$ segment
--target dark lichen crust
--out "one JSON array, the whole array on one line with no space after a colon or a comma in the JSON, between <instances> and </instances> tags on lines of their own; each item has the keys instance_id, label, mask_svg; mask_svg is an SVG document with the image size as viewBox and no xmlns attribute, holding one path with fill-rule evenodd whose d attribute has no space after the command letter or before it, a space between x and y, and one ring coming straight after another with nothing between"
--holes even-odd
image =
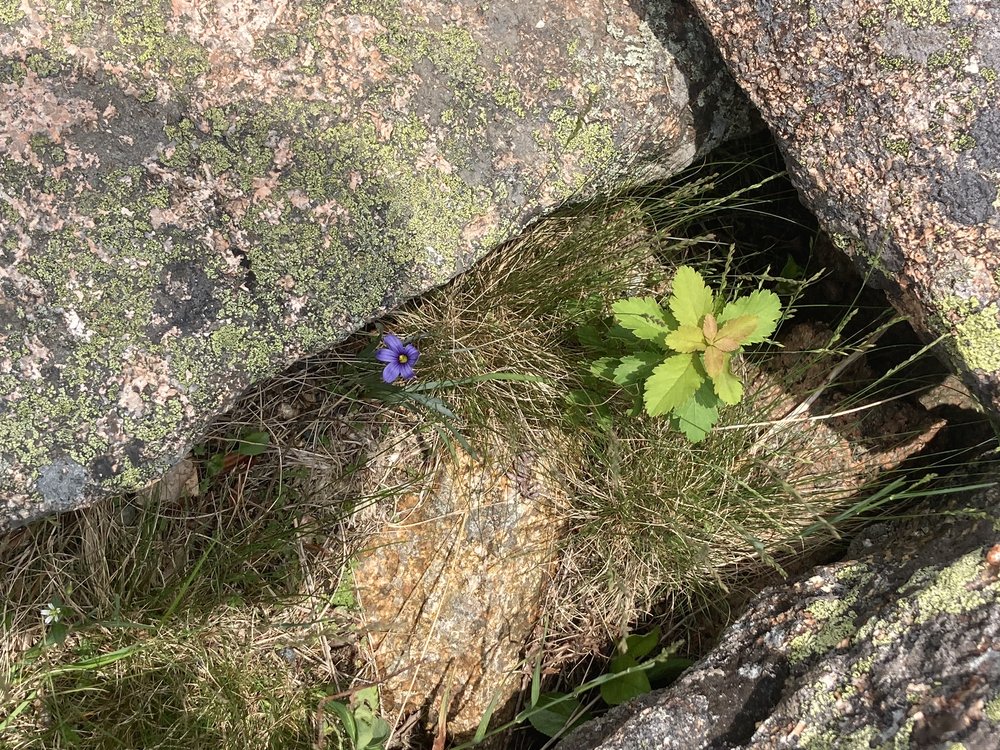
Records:
<instances>
[{"instance_id":1,"label":"dark lichen crust","mask_svg":"<svg viewBox=\"0 0 1000 750\"><path fill-rule=\"evenodd\" d=\"M1000 7L995 3L962 3L939 0L809 0L773 0L751 4L737 0L693 0L737 78L773 129L802 195L829 231L842 235L842 244L892 292L895 304L931 337L946 335L949 354L996 420L1000 421L1000 84Z\"/></svg>"},{"instance_id":2,"label":"dark lichen crust","mask_svg":"<svg viewBox=\"0 0 1000 750\"><path fill-rule=\"evenodd\" d=\"M652 28L670 28L663 19L643 18L625 3L530 4L372 0L205 3L161 0L68 3L31 0L0 5L0 527L87 502L110 489L140 487L178 458L205 423L251 383L339 340L372 317L443 281L600 174L622 182L625 166L638 160L677 170L746 117L737 91L719 63L698 79L712 95L690 100L686 64L669 54ZM707 136L695 123L717 109Z\"/></svg>"}]
</instances>

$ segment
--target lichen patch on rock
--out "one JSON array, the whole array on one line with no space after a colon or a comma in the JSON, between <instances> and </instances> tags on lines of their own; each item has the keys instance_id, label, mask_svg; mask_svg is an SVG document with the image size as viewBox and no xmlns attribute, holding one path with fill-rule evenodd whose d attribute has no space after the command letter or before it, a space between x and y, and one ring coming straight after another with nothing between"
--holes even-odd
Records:
<instances>
[{"instance_id":1,"label":"lichen patch on rock","mask_svg":"<svg viewBox=\"0 0 1000 750\"><path fill-rule=\"evenodd\" d=\"M333 343L403 300L444 281L584 186L622 184L633 178L638 163L670 174L747 122L744 101L717 59L670 53L671 49L707 49L702 29L688 17L591 2L534 9L375 0L204 3L186 0L78 4L40 1L0 5L0 356L0 527L93 499L113 488L139 488L176 461L204 425L251 383ZM85 473L78 493L44 473L47 467L73 465ZM690 77L706 92L695 98L675 84Z\"/></svg>"}]
</instances>

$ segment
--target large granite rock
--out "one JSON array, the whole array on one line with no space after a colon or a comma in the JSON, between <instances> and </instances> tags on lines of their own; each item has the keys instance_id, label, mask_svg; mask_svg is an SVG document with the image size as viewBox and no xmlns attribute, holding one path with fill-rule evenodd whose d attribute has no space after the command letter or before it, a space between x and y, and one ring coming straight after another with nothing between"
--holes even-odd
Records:
<instances>
[{"instance_id":1,"label":"large granite rock","mask_svg":"<svg viewBox=\"0 0 1000 750\"><path fill-rule=\"evenodd\" d=\"M372 317L446 279L599 176L608 188L639 174L674 173L746 121L747 109L699 24L683 6L663 2L643 17L630 4L567 0L543 4L369 0L235 0L213 3L190 0L90 3L36 0L0 0L0 528L83 504L109 490L142 486L180 457L205 423L249 384L334 343Z\"/></svg>"},{"instance_id":2,"label":"large granite rock","mask_svg":"<svg viewBox=\"0 0 1000 750\"><path fill-rule=\"evenodd\" d=\"M718 646L669 689L637 699L584 726L564 740L560 750L661 750L808 748L938 748L995 750L1000 733L1000 491L996 486L951 507L930 509L945 513L901 525L875 527L851 548L847 561L819 568L798 582L765 590L724 634Z\"/></svg>"},{"instance_id":3,"label":"large granite rock","mask_svg":"<svg viewBox=\"0 0 1000 750\"><path fill-rule=\"evenodd\" d=\"M1000 243L1000 7L996 2L966 3L937 0L760 0L692 0L720 47L736 78L759 108L778 141L799 191L823 224L862 265L872 267L900 310L931 338L945 333L950 357L995 419L1000 417Z\"/></svg>"}]
</instances>

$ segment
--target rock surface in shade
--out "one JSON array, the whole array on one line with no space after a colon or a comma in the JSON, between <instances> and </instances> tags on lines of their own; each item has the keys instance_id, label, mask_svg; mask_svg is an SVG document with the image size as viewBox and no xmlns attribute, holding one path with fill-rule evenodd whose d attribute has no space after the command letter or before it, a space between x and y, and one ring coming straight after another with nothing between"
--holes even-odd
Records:
<instances>
[{"instance_id":1,"label":"rock surface in shade","mask_svg":"<svg viewBox=\"0 0 1000 750\"><path fill-rule=\"evenodd\" d=\"M526 452L505 465L495 460L481 462L463 454L442 462L428 491L406 494L397 502L394 517L386 527L372 536L353 573L359 607L364 614L384 707L391 715L420 713L434 723L447 716L446 732L451 736L472 734L492 704L500 720L520 688L524 654L541 614L541 604L557 555L556 543L562 527L553 509L566 505L561 493L547 480L543 461Z\"/></svg>"},{"instance_id":2,"label":"rock surface in shade","mask_svg":"<svg viewBox=\"0 0 1000 750\"><path fill-rule=\"evenodd\" d=\"M0 0L0 528L85 504L110 490L139 488L180 458L205 424L247 386L309 353L324 349L380 313L448 278L601 175L604 188L623 184L637 173L670 175L747 122L747 108L699 23L683 5L659 4L644 18L628 3L570 0L541 4L385 0L80 3Z\"/></svg>"},{"instance_id":3,"label":"rock surface in shade","mask_svg":"<svg viewBox=\"0 0 1000 750\"><path fill-rule=\"evenodd\" d=\"M939 0L765 0L753 3L736 0L693 0L736 78L760 110L777 139L799 191L826 229L839 235L840 244L863 266L873 267L875 279L888 289L895 305L929 336L949 335L948 354L983 404L1000 420L1000 72L1000 5Z\"/></svg>"},{"instance_id":4,"label":"rock surface in shade","mask_svg":"<svg viewBox=\"0 0 1000 750\"><path fill-rule=\"evenodd\" d=\"M580 728L561 743L560 750L663 750L825 748L958 748L992 750L1000 731L1000 489L994 487L939 511L953 511L918 523L874 527L852 547L845 562L818 568L802 581L765 590L738 621L725 631L718 646L669 689L644 696Z\"/></svg>"}]
</instances>

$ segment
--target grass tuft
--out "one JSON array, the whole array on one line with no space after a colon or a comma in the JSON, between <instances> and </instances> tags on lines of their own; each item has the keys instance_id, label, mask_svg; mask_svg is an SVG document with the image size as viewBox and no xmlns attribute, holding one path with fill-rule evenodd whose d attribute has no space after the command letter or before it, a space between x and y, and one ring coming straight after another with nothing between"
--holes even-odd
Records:
<instances>
[{"instance_id":1,"label":"grass tuft","mask_svg":"<svg viewBox=\"0 0 1000 750\"><path fill-rule=\"evenodd\" d=\"M771 267L788 262L771 247L747 247L738 236L747 221L761 219L780 192L769 175L744 161L715 176L685 174L672 183L565 208L498 250L454 281L414 301L371 330L255 389L210 428L201 445L156 492L116 499L26 527L0 538L0 597L4 603L0 652L0 742L10 748L312 748L344 744L335 719L373 670L363 662L366 633L352 593L351 562L407 492L420 493L445 452L462 450L503 467L525 452L545 459L563 527L560 570L551 585L538 676L588 658L656 612L664 616L666 641L723 626L737 594L892 503L937 492L923 474L958 459L932 451L916 480L894 468L929 445L942 423L901 416L908 393L937 383L928 349L893 339L894 324L860 298L815 307L809 292L824 282L813 268L784 279ZM761 346L741 358L747 398L724 412L713 434L698 445L642 411L638 393L595 377L589 365L612 340L610 305L623 297L667 294L673 269L690 264L730 299L763 283L780 293L787 312L774 346ZM420 347L419 380L404 387L382 384L373 354L383 329L411 340ZM57 602L60 621L43 623L42 610ZM406 747L408 734L396 726L393 741Z\"/></svg>"}]
</instances>

